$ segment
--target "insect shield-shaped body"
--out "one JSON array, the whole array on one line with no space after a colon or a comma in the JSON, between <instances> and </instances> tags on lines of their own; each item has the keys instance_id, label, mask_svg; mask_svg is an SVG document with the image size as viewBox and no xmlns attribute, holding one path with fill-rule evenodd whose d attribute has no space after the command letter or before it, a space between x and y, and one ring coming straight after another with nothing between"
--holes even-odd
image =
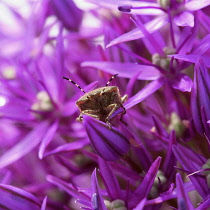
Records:
<instances>
[{"instance_id":1,"label":"insect shield-shaped body","mask_svg":"<svg viewBox=\"0 0 210 210\"><path fill-rule=\"evenodd\" d=\"M80 116L76 119L81 122L83 118L82 115L87 115L95 118L101 121L106 122L109 126L111 129L110 119L112 115L118 108L122 107L124 110L122 117L126 112L126 111L123 105L127 98L127 95L121 97L119 90L117 86L108 86L108 85L117 74L110 78L105 87L98 88L87 93L86 94L85 92L81 87L71 80L65 77L62 78L69 80L70 81L78 87L81 91L85 93L79 100L76 101L76 105L77 105L80 111Z\"/></svg>"},{"instance_id":2,"label":"insect shield-shaped body","mask_svg":"<svg viewBox=\"0 0 210 210\"><path fill-rule=\"evenodd\" d=\"M126 111L123 104L127 98L127 95L121 97L119 90L117 86L107 86L116 75L113 75L107 83L105 87L98 88L87 93L78 85L70 79L63 77L70 81L78 87L81 91L85 93L80 99L76 101L76 104L80 110L80 114L77 120L80 121L84 120L84 126L92 146L95 151L99 156L105 160L109 161L113 161L117 160L122 157L128 152L130 143L126 137L116 128L111 126L110 121L112 114L119 108L121 107L125 110L121 116L121 120Z\"/></svg>"}]
</instances>

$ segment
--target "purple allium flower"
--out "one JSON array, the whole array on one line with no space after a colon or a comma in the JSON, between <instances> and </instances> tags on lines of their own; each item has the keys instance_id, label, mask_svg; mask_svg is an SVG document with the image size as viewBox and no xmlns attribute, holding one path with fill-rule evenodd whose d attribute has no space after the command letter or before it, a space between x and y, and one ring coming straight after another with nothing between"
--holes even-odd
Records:
<instances>
[{"instance_id":1,"label":"purple allium flower","mask_svg":"<svg viewBox=\"0 0 210 210\"><path fill-rule=\"evenodd\" d=\"M53 10L55 14L62 23L67 29L71 31L75 31L78 30L79 27L82 20L82 11L77 7L75 5L73 1L74 0L65 0L61 1L55 0L51 0L50 2L52 6L52 10Z\"/></svg>"},{"instance_id":2,"label":"purple allium flower","mask_svg":"<svg viewBox=\"0 0 210 210\"><path fill-rule=\"evenodd\" d=\"M177 191L177 195L178 205L179 209L193 209L193 207L191 202L188 196L186 191L185 190L181 176L178 172L176 176Z\"/></svg>"},{"instance_id":3,"label":"purple allium flower","mask_svg":"<svg viewBox=\"0 0 210 210\"><path fill-rule=\"evenodd\" d=\"M198 2L197 0L185 1L178 1L162 0L156 1L159 3L153 3L145 1L144 2L128 1L114 1L116 2L110 1L97 1L90 0L90 2L94 2L96 4L100 4L105 7L114 8L117 6L120 11L130 14L147 15L152 16L152 19L146 19L150 21L145 22L145 27L150 33L154 33L155 31L160 29L168 23L171 24L171 30L173 30L173 22L177 26L182 26L182 27L186 26L193 27L194 25L194 16L193 12L201 9L210 5L210 2L207 0L202 0ZM129 32L122 35L111 42L108 46L112 46L112 45L127 41L141 38L147 35L143 31L136 28ZM153 18L156 14L157 17Z\"/></svg>"},{"instance_id":4,"label":"purple allium flower","mask_svg":"<svg viewBox=\"0 0 210 210\"><path fill-rule=\"evenodd\" d=\"M191 104L192 114L195 126L199 133L203 134L205 133L209 139L210 135L209 130L209 124L206 122L208 121L210 117L209 108L210 103L209 98L210 89L209 82L208 82L210 78L209 73L205 66L201 58L195 65L194 84L192 92Z\"/></svg>"},{"instance_id":5,"label":"purple allium flower","mask_svg":"<svg viewBox=\"0 0 210 210\"><path fill-rule=\"evenodd\" d=\"M174 146L173 149L174 154L179 162L180 162L184 170L188 173L196 171L202 168L202 167L207 160L203 157L200 155L195 153L195 152L181 146ZM207 183L206 177L204 176L190 176L190 179L195 187L195 188L200 195L205 199L209 194L210 193L209 190ZM185 154L185 156L182 155Z\"/></svg>"},{"instance_id":6,"label":"purple allium flower","mask_svg":"<svg viewBox=\"0 0 210 210\"><path fill-rule=\"evenodd\" d=\"M1 11L0 18L0 140L0 208L9 209L43 209L55 210L59 209L114 210L154 210L185 209L208 210L210 206L210 168L209 164L210 154L209 78L210 56L210 0L151 0L147 1L95 0L54 0L32 1L27 0L15 1L3 0L0 4ZM78 109L76 103L85 93L90 106ZM92 99L91 94L97 89L99 97ZM112 90L113 94L104 95L105 90ZM109 86L115 86L119 92L114 92ZM62 78L68 77L72 83ZM114 80L108 80L114 75Z\"/></svg>"},{"instance_id":7,"label":"purple allium flower","mask_svg":"<svg viewBox=\"0 0 210 210\"><path fill-rule=\"evenodd\" d=\"M209 57L209 51L210 45L209 43L210 37L209 33L208 35L204 36L204 38L196 44L196 48L194 45L194 48L191 42L190 46L191 45L189 50L188 48L188 51L181 52L178 54L170 55L177 59L190 62L193 63L195 63L201 58L205 64L206 65L209 67L210 66ZM187 47L189 48L189 45L187 44L188 45ZM189 52L190 49L190 54Z\"/></svg>"},{"instance_id":8,"label":"purple allium flower","mask_svg":"<svg viewBox=\"0 0 210 210\"><path fill-rule=\"evenodd\" d=\"M2 209L30 209L39 210L41 206L39 201L36 197L29 193L21 189L19 189L13 186L1 184L0 187L0 193L1 197L0 201L0 205Z\"/></svg>"},{"instance_id":9,"label":"purple allium flower","mask_svg":"<svg viewBox=\"0 0 210 210\"><path fill-rule=\"evenodd\" d=\"M106 124L104 123L87 116L84 116L84 125L85 127L91 143L94 149L97 153L101 157L106 160L113 161L118 159L126 153L128 152L129 148L129 142L126 138L120 131L113 127L111 128Z\"/></svg>"}]
</instances>

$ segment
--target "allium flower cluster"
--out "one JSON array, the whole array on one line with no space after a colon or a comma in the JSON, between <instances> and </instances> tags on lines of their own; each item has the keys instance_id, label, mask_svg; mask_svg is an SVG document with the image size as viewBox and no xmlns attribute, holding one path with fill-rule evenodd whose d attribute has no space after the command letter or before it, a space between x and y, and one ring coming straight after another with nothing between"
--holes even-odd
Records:
<instances>
[{"instance_id":1,"label":"allium flower cluster","mask_svg":"<svg viewBox=\"0 0 210 210\"><path fill-rule=\"evenodd\" d=\"M210 210L210 0L49 0L25 0L17 1L1 0L0 5L1 10L0 21L0 140L1 144L0 155L0 209L21 210L76 210L80 209L91 210L165 210L173 209L186 210Z\"/></svg>"}]
</instances>

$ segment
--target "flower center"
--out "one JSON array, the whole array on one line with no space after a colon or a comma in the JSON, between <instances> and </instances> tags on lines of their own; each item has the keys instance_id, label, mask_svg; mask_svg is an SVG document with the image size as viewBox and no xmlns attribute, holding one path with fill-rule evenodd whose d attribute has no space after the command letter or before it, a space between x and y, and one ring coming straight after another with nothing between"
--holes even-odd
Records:
<instances>
[{"instance_id":1,"label":"flower center","mask_svg":"<svg viewBox=\"0 0 210 210\"><path fill-rule=\"evenodd\" d=\"M207 170L202 172L206 175L206 177L208 186L210 189L210 159L208 159L206 163L202 166L202 169L206 170L205 169Z\"/></svg>"},{"instance_id":2,"label":"flower center","mask_svg":"<svg viewBox=\"0 0 210 210\"><path fill-rule=\"evenodd\" d=\"M178 0L174 1L168 0L157 0L157 2L161 7L165 9L169 8L173 9L172 8L174 9L178 7L179 7L180 4L184 2L184 0Z\"/></svg>"},{"instance_id":3,"label":"flower center","mask_svg":"<svg viewBox=\"0 0 210 210\"><path fill-rule=\"evenodd\" d=\"M152 63L161 67L162 68L167 70L168 68L169 70L171 58L167 57L167 55L175 54L176 50L173 48L169 47L165 47L163 50L164 54L165 55L161 56L157 53L153 54L152 57Z\"/></svg>"},{"instance_id":4,"label":"flower center","mask_svg":"<svg viewBox=\"0 0 210 210\"><path fill-rule=\"evenodd\" d=\"M4 68L2 72L3 77L6 79L7 79L11 80L16 78L16 71L14 67L12 66L8 66Z\"/></svg>"},{"instance_id":5,"label":"flower center","mask_svg":"<svg viewBox=\"0 0 210 210\"><path fill-rule=\"evenodd\" d=\"M127 207L125 207L125 202L122 200L118 199L116 200L115 200L111 202L107 200L105 200L105 204L107 209L112 210L127 210Z\"/></svg>"},{"instance_id":6,"label":"flower center","mask_svg":"<svg viewBox=\"0 0 210 210\"><path fill-rule=\"evenodd\" d=\"M53 106L51 102L50 98L46 91L42 91L38 92L36 97L37 99L37 100L31 107L32 110L39 111L48 111L52 110Z\"/></svg>"}]
</instances>

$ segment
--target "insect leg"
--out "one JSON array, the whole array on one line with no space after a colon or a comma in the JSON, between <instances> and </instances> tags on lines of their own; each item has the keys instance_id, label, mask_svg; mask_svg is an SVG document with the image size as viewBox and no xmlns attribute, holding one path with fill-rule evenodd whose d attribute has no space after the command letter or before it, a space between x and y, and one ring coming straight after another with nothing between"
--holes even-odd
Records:
<instances>
[{"instance_id":1,"label":"insect leg","mask_svg":"<svg viewBox=\"0 0 210 210\"><path fill-rule=\"evenodd\" d=\"M79 116L79 118L78 116L76 120L81 122L83 119L82 115L84 114L95 118L99 120L100 120L100 115L98 114L100 110L85 110L81 112Z\"/></svg>"},{"instance_id":2,"label":"insect leg","mask_svg":"<svg viewBox=\"0 0 210 210\"><path fill-rule=\"evenodd\" d=\"M123 117L126 113L126 110L124 106L122 104L121 106L124 110L122 114L121 113L120 121L124 123L126 125L127 125L126 122L123 121Z\"/></svg>"},{"instance_id":3,"label":"insect leg","mask_svg":"<svg viewBox=\"0 0 210 210\"><path fill-rule=\"evenodd\" d=\"M121 102L122 104L126 102L128 98L128 95L126 94L122 97L121 98Z\"/></svg>"},{"instance_id":4,"label":"insect leg","mask_svg":"<svg viewBox=\"0 0 210 210\"><path fill-rule=\"evenodd\" d=\"M115 111L120 107L118 104L110 104L107 108L107 109L111 109L111 110L105 120L105 122L107 122L111 119L110 118Z\"/></svg>"},{"instance_id":5,"label":"insect leg","mask_svg":"<svg viewBox=\"0 0 210 210\"><path fill-rule=\"evenodd\" d=\"M111 124L109 122L110 118L115 111L120 107L122 107L124 110L122 114L121 113L120 121L126 125L128 125L123 121L123 117L126 113L126 110L124 106L122 105L124 104L112 104L107 107L109 110L111 108L112 109L106 118L105 121L107 124Z\"/></svg>"}]
</instances>

